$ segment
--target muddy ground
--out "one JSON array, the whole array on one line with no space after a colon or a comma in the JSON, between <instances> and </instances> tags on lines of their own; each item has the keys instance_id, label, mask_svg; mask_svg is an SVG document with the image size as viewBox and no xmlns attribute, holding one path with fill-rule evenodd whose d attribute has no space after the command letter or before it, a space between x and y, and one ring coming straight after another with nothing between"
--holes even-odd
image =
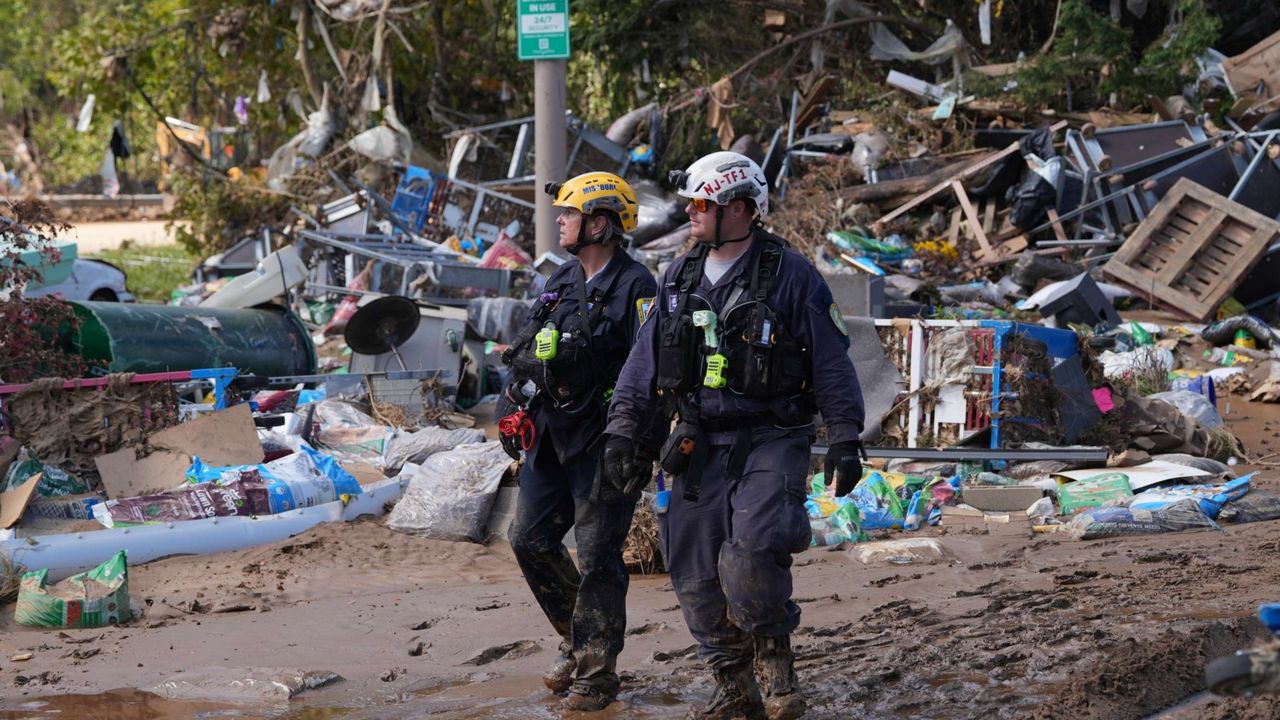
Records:
<instances>
[{"instance_id":1,"label":"muddy ground","mask_svg":"<svg viewBox=\"0 0 1280 720\"><path fill-rule=\"evenodd\" d=\"M383 719L434 718L555 718L555 697L540 688L538 676L554 655L556 641L523 583L508 547L427 541L392 532L376 521L321 526L281 544L217 556L167 559L131 570L132 601L142 616L128 627L57 632L14 626L12 606L0 607L0 718L136 718L255 717ZM796 557L796 596L804 612L796 642L800 675L812 698L811 718L1177 718L1271 718L1280 715L1280 702L1215 699L1201 694L1206 661L1250 644L1263 634L1253 617L1258 603L1280 599L1280 521L1192 533L1079 542L1062 535L990 535L931 528L920 535L938 539L948 555L935 562L863 565L847 550L812 549ZM680 718L688 703L704 700L710 691L666 577L635 577L631 588L622 700L599 718ZM212 667L278 666L337 672L344 681L299 695L288 709L170 702L122 688L150 689L175 672ZM1237 398L1230 423L1252 448L1280 431L1280 407L1242 404ZM1280 491L1280 470L1264 471L1261 486ZM34 657L18 663L9 658L26 651Z\"/></svg>"}]
</instances>

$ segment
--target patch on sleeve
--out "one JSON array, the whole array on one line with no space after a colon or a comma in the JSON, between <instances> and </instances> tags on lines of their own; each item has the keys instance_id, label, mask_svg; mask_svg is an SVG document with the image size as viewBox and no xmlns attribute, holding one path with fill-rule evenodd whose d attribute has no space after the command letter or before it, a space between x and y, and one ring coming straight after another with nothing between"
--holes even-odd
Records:
<instances>
[{"instance_id":1,"label":"patch on sleeve","mask_svg":"<svg viewBox=\"0 0 1280 720\"><path fill-rule=\"evenodd\" d=\"M637 299L635 303L639 321L642 325L652 313L655 307L655 297L643 297Z\"/></svg>"},{"instance_id":2,"label":"patch on sleeve","mask_svg":"<svg viewBox=\"0 0 1280 720\"><path fill-rule=\"evenodd\" d=\"M837 305L834 303L830 305L829 314L836 327L842 334L846 336L848 335L848 331L843 319L842 313Z\"/></svg>"}]
</instances>

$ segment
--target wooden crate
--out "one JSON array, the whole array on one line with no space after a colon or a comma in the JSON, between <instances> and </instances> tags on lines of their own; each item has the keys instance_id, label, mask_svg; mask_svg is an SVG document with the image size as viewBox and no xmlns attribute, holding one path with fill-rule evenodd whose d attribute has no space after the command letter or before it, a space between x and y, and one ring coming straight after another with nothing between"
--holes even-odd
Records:
<instances>
[{"instance_id":1,"label":"wooden crate","mask_svg":"<svg viewBox=\"0 0 1280 720\"><path fill-rule=\"evenodd\" d=\"M1110 278L1131 288L1139 295L1197 322L1210 321L1218 307L1234 290L1262 256L1270 244L1280 239L1280 224L1185 178L1178 181L1102 270Z\"/></svg>"}]
</instances>

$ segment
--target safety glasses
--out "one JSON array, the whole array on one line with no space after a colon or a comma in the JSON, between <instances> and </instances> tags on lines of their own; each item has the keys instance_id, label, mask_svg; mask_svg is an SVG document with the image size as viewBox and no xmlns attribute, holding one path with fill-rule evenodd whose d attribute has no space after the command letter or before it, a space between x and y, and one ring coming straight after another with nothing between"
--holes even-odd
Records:
<instances>
[{"instance_id":1,"label":"safety glasses","mask_svg":"<svg viewBox=\"0 0 1280 720\"><path fill-rule=\"evenodd\" d=\"M694 197L696 198L690 198L690 202L696 211L701 212L707 212L708 208L711 204L706 198Z\"/></svg>"}]
</instances>

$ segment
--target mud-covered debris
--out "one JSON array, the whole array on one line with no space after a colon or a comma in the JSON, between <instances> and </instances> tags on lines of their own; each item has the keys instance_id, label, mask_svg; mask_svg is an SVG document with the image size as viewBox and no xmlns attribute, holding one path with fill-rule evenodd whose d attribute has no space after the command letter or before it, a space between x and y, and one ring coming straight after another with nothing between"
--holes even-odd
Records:
<instances>
[{"instance_id":1,"label":"mud-covered debris","mask_svg":"<svg viewBox=\"0 0 1280 720\"><path fill-rule=\"evenodd\" d=\"M537 652L541 649L538 643L528 640L523 640L489 648L462 664L467 665L482 666L500 659L513 659L527 656Z\"/></svg>"}]
</instances>

